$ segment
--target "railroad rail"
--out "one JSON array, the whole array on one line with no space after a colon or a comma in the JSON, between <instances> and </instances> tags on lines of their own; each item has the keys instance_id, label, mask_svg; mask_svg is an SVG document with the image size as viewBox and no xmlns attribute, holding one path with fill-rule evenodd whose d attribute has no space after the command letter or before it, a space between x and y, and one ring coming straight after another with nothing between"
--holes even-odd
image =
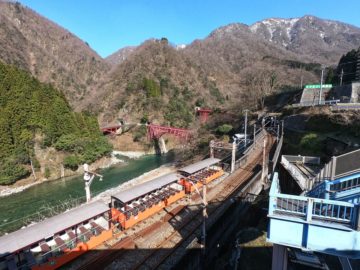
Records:
<instances>
[{"instance_id":1,"label":"railroad rail","mask_svg":"<svg viewBox=\"0 0 360 270\"><path fill-rule=\"evenodd\" d=\"M160 220L146 227L138 232L133 232L132 235L125 236L121 231L118 236L120 240L112 245L107 245L108 249L99 251L77 269L103 269L115 261L121 264L121 268L132 269L146 269L169 268L169 265L175 265L180 257L176 259L176 254L180 247L196 239L202 224L202 207L200 204L183 206L184 200L181 200L177 206L176 206ZM208 208L208 213L209 217L207 223L209 225L216 220L216 216L221 213L225 206L224 202L230 199L232 195L247 183L260 169L259 165L262 165L262 153L260 146L257 151L252 151L249 154L248 162L241 167L231 175L223 180L222 186L219 190L217 185L208 188L209 203ZM150 248L144 249L139 248L139 243L151 235L155 235L172 219L182 216L181 220L174 225L174 231L170 231ZM267 154L269 152L276 139L268 133ZM197 194L193 194L191 200L195 202L199 202L200 196ZM134 249L135 245L138 248Z\"/></svg>"},{"instance_id":2,"label":"railroad rail","mask_svg":"<svg viewBox=\"0 0 360 270\"><path fill-rule=\"evenodd\" d=\"M101 253L85 265L78 269L87 269L88 266L96 267L100 269L104 268L115 260L120 260L121 263L124 263L124 267L131 269L156 269L169 264L174 264L175 259L167 264L171 257L173 257L179 248L183 243L196 238L196 235L202 224L202 217L201 213L202 207L197 205L193 206L181 206L175 207L172 211L176 212L173 216L180 212L183 213L185 209L191 210L191 214L178 223L176 229L160 241L155 246L150 249L136 250L136 257L132 248L130 251L124 247L124 240L127 243L135 243L141 239L161 229L161 226L169 221L171 217L165 218L161 221L159 221L137 233L120 241L111 247L111 251L107 253ZM208 211L209 217L209 225L211 219L214 219L216 215L222 212L223 203L231 198L231 196L243 186L256 173L254 170L262 161L262 151L257 151L257 155L250 160L246 165L224 180L228 183L218 192L215 193L209 201ZM267 146L267 153L274 142L274 138L268 134L269 142ZM125 254L131 252L132 259L126 262ZM191 199L197 201L198 194L193 194ZM217 187L213 187L208 190L209 194Z\"/></svg>"},{"instance_id":3,"label":"railroad rail","mask_svg":"<svg viewBox=\"0 0 360 270\"><path fill-rule=\"evenodd\" d=\"M186 222L181 228L181 229L190 224L191 228L186 228L187 232L187 235L181 234L182 238L181 241L176 242L175 246L168 248L168 243L174 242L172 238L176 239L179 235L178 231L173 232L170 237L166 238L159 244L157 249L152 250L151 254L149 254L142 260L132 269L139 269L143 266L146 266L146 269L158 269L169 258L174 254L179 246L188 239L192 237L202 224L201 209L199 209L191 219ZM260 152L257 156L254 161L250 162L240 171L230 178L235 178L241 176L238 181L235 181L231 184L224 187L220 193L220 195L215 196L215 200L213 199L209 201L209 207L208 212L209 218L211 215L215 217L215 213L223 206L223 202L227 200L256 173L253 170L256 166L262 162L262 153ZM149 266L148 260L152 257L156 258L153 266ZM268 144L267 150L269 153L270 149L270 145L272 146L273 142L272 136L267 136L271 138L271 143L272 144ZM159 251L166 254L155 255L155 253Z\"/></svg>"}]
</instances>

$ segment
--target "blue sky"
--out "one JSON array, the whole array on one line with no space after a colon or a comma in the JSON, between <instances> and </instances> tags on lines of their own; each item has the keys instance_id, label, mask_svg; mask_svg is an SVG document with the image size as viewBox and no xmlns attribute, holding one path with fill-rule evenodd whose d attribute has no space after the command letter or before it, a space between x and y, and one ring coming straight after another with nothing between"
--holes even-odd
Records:
<instances>
[{"instance_id":1,"label":"blue sky","mask_svg":"<svg viewBox=\"0 0 360 270\"><path fill-rule=\"evenodd\" d=\"M89 43L92 48L104 57L125 46L141 44L145 39L166 37L175 44L187 44L198 38L205 38L211 31L220 26L235 22L239 22L247 24L252 24L260 20L272 17L288 18L299 17L306 15L313 15L323 18L342 21L360 27L360 0L348 0L343 2L332 0L227 0L114 0L51 0L47 1L35 0L20 0L20 2L72 32L83 40Z\"/></svg>"}]
</instances>

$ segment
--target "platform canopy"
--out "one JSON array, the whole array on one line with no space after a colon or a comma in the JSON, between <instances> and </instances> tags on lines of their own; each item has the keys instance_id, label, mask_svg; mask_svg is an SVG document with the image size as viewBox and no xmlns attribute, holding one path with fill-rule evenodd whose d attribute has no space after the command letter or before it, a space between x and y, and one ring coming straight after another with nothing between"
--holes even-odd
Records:
<instances>
[{"instance_id":1,"label":"platform canopy","mask_svg":"<svg viewBox=\"0 0 360 270\"><path fill-rule=\"evenodd\" d=\"M220 162L222 160L215 158L210 158L203 160L193 164L187 166L178 170L181 173L192 174L197 172L208 167Z\"/></svg>"},{"instance_id":2,"label":"platform canopy","mask_svg":"<svg viewBox=\"0 0 360 270\"><path fill-rule=\"evenodd\" d=\"M41 222L0 237L0 257L4 256L30 246L65 230L81 223L94 217L109 211L109 207L105 204L101 202L94 202L76 208L45 220Z\"/></svg>"},{"instance_id":3,"label":"platform canopy","mask_svg":"<svg viewBox=\"0 0 360 270\"><path fill-rule=\"evenodd\" d=\"M138 185L126 190L120 192L112 196L114 198L124 203L127 203L131 201L147 194L153 191L161 188L179 180L181 176L175 173L170 173Z\"/></svg>"}]
</instances>

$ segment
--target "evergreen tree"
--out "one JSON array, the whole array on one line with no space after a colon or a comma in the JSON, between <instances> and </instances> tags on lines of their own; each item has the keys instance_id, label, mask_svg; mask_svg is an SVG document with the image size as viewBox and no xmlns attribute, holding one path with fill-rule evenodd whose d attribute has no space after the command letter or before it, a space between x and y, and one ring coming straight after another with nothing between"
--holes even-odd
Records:
<instances>
[{"instance_id":1,"label":"evergreen tree","mask_svg":"<svg viewBox=\"0 0 360 270\"><path fill-rule=\"evenodd\" d=\"M96 117L86 113L74 113L71 109L63 94L48 84L43 84L25 72L0 62L0 184L9 184L29 174L28 167L30 160L33 155L34 137L36 133L40 133L44 138L43 146L54 146L58 149L71 154L65 163L70 168L75 169L81 162L92 162L111 151L111 147L100 132Z\"/></svg>"}]
</instances>

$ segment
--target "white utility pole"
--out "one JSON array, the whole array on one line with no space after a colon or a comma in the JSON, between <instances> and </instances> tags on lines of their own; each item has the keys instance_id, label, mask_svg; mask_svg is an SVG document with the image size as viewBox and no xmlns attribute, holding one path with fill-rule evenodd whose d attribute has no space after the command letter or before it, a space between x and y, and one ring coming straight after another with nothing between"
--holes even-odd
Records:
<instances>
[{"instance_id":1,"label":"white utility pole","mask_svg":"<svg viewBox=\"0 0 360 270\"><path fill-rule=\"evenodd\" d=\"M244 130L245 136L244 141L245 147L246 149L247 143L247 115L249 110L247 109L244 110L245 114L245 123Z\"/></svg>"},{"instance_id":2,"label":"white utility pole","mask_svg":"<svg viewBox=\"0 0 360 270\"><path fill-rule=\"evenodd\" d=\"M207 213L207 209L206 188L207 188L206 184L206 180L204 178L203 183L203 193L202 191L203 199L203 216L202 233L203 237L202 242L203 247L202 252L203 250L203 256L205 256L206 252L206 218L208 217Z\"/></svg>"},{"instance_id":3,"label":"white utility pole","mask_svg":"<svg viewBox=\"0 0 360 270\"><path fill-rule=\"evenodd\" d=\"M263 143L263 154L262 171L262 183L264 187L267 183L268 168L267 159L266 146L267 148L267 139L265 136Z\"/></svg>"},{"instance_id":4,"label":"white utility pole","mask_svg":"<svg viewBox=\"0 0 360 270\"><path fill-rule=\"evenodd\" d=\"M236 153L236 143L237 142L233 141L232 146L232 151L231 166L231 173L233 173L235 169Z\"/></svg>"},{"instance_id":5,"label":"white utility pole","mask_svg":"<svg viewBox=\"0 0 360 270\"><path fill-rule=\"evenodd\" d=\"M343 78L344 72L342 68L340 78L340 86L342 86Z\"/></svg>"},{"instance_id":6,"label":"white utility pole","mask_svg":"<svg viewBox=\"0 0 360 270\"><path fill-rule=\"evenodd\" d=\"M211 140L210 143L210 158L214 158L214 140Z\"/></svg>"},{"instance_id":7,"label":"white utility pole","mask_svg":"<svg viewBox=\"0 0 360 270\"><path fill-rule=\"evenodd\" d=\"M203 212L202 210L203 216L202 230L201 243L202 255L204 258L206 251L206 220L208 216L207 213L207 205L208 205L206 197L206 182L204 178L203 183L202 195L196 186L192 181L189 181L194 187L196 191L200 197L202 201L203 205Z\"/></svg>"},{"instance_id":8,"label":"white utility pole","mask_svg":"<svg viewBox=\"0 0 360 270\"><path fill-rule=\"evenodd\" d=\"M256 124L254 124L254 128L253 141L253 149L256 145Z\"/></svg>"},{"instance_id":9,"label":"white utility pole","mask_svg":"<svg viewBox=\"0 0 360 270\"><path fill-rule=\"evenodd\" d=\"M323 66L322 65L321 76L320 91L319 101L319 105L321 105L322 93L323 83L323 79L324 71L325 67Z\"/></svg>"},{"instance_id":10,"label":"white utility pole","mask_svg":"<svg viewBox=\"0 0 360 270\"><path fill-rule=\"evenodd\" d=\"M90 187L95 177L96 176L100 177L100 181L102 181L103 176L99 174L93 172L89 170L89 165L85 163L83 166L84 170L84 177L86 196L86 201L88 202L91 200L91 196Z\"/></svg>"}]
</instances>

